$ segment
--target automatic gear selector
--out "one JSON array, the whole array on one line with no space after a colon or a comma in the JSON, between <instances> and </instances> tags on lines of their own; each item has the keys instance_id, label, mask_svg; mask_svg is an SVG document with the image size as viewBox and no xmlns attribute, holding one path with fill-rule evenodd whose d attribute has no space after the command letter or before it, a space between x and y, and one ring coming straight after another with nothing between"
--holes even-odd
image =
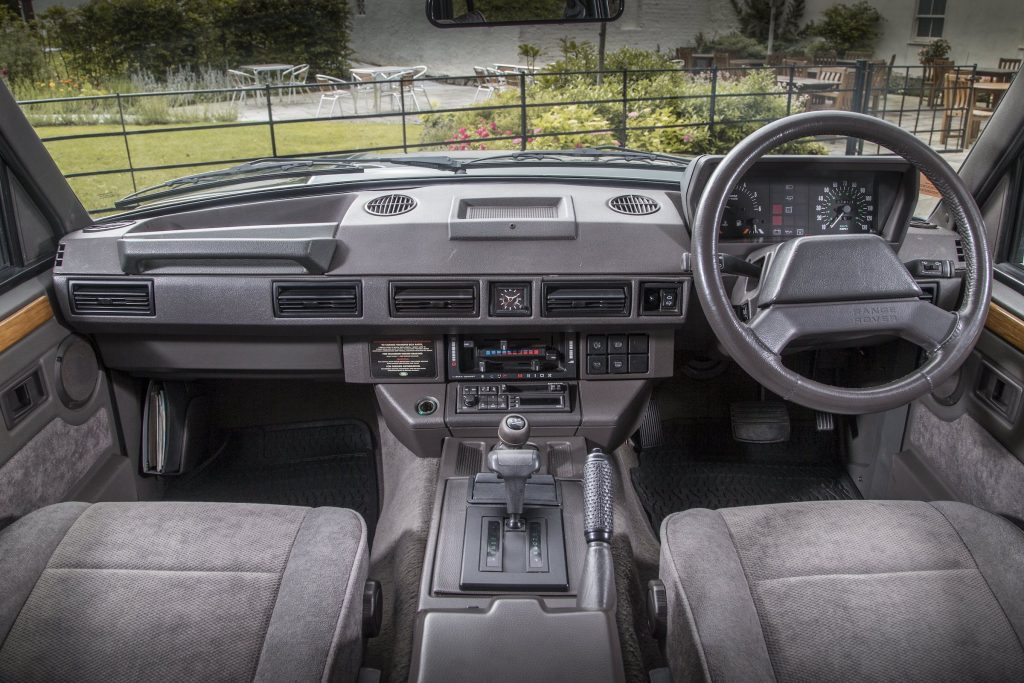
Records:
<instances>
[{"instance_id":1,"label":"automatic gear selector","mask_svg":"<svg viewBox=\"0 0 1024 683\"><path fill-rule=\"evenodd\" d=\"M498 429L499 444L487 454L487 467L503 481L507 511L506 528L510 530L524 530L522 517L527 481L540 468L540 458L537 449L529 445L530 425L526 418L520 415L510 414L503 418Z\"/></svg>"}]
</instances>

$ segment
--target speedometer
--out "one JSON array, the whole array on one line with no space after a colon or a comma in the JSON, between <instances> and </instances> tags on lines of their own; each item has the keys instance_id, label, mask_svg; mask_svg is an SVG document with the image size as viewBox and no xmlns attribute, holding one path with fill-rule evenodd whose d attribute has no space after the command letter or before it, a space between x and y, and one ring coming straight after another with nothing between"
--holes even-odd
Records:
<instances>
[{"instance_id":1,"label":"speedometer","mask_svg":"<svg viewBox=\"0 0 1024 683\"><path fill-rule=\"evenodd\" d=\"M724 211L719 233L719 238L724 240L747 239L756 239L764 237L766 233L766 214L763 201L765 193L761 188L744 182L738 185L730 196Z\"/></svg>"},{"instance_id":2,"label":"speedometer","mask_svg":"<svg viewBox=\"0 0 1024 683\"><path fill-rule=\"evenodd\" d=\"M820 231L825 234L840 233L868 233L873 231L875 216L875 203L871 190L863 184L852 180L836 180L822 189L815 204L815 220Z\"/></svg>"}]
</instances>

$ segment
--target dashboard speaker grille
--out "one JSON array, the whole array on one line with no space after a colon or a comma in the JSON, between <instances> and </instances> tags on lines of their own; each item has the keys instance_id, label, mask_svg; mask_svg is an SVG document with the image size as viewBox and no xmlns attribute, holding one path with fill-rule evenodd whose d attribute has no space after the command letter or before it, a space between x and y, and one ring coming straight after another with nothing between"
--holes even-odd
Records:
<instances>
[{"instance_id":1,"label":"dashboard speaker grille","mask_svg":"<svg viewBox=\"0 0 1024 683\"><path fill-rule=\"evenodd\" d=\"M392 316L397 317L475 317L478 313L479 290L477 283L391 283L392 301Z\"/></svg>"},{"instance_id":2,"label":"dashboard speaker grille","mask_svg":"<svg viewBox=\"0 0 1024 683\"><path fill-rule=\"evenodd\" d=\"M359 317L361 313L361 289L359 283L351 282L274 282L274 313L277 318L330 318Z\"/></svg>"},{"instance_id":3,"label":"dashboard speaker grille","mask_svg":"<svg viewBox=\"0 0 1024 683\"><path fill-rule=\"evenodd\" d=\"M143 281L130 283L105 281L70 281L69 286L69 295L72 314L84 316L155 316L152 281Z\"/></svg>"},{"instance_id":4,"label":"dashboard speaker grille","mask_svg":"<svg viewBox=\"0 0 1024 683\"><path fill-rule=\"evenodd\" d=\"M416 205L416 201L411 196L399 194L390 194L372 199L365 204L365 210L372 215L381 216L393 216L403 214L412 210Z\"/></svg>"},{"instance_id":5,"label":"dashboard speaker grille","mask_svg":"<svg viewBox=\"0 0 1024 683\"><path fill-rule=\"evenodd\" d=\"M644 195L630 194L614 197L608 201L608 205L612 210L622 214L633 215L649 215L655 213L660 210L660 204L652 198Z\"/></svg>"}]
</instances>

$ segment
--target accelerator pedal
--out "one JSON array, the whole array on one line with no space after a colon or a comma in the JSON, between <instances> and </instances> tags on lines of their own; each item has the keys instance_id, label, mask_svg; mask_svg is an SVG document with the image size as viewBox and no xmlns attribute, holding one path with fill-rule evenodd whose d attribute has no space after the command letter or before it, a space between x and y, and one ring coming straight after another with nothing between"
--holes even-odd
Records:
<instances>
[{"instance_id":1,"label":"accelerator pedal","mask_svg":"<svg viewBox=\"0 0 1024 683\"><path fill-rule=\"evenodd\" d=\"M835 431L835 415L827 412L816 411L816 428L818 432L828 432Z\"/></svg>"},{"instance_id":2,"label":"accelerator pedal","mask_svg":"<svg viewBox=\"0 0 1024 683\"><path fill-rule=\"evenodd\" d=\"M730 409L733 438L737 441L751 443L776 443L788 441L790 437L790 420L788 410L785 403L777 401L750 401L732 403Z\"/></svg>"}]
</instances>

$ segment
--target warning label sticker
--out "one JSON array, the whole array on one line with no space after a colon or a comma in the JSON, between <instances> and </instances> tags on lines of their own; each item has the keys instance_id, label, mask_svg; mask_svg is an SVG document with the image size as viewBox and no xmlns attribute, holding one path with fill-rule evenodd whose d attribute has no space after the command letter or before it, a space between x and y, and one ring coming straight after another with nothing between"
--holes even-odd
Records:
<instances>
[{"instance_id":1,"label":"warning label sticker","mask_svg":"<svg viewBox=\"0 0 1024 683\"><path fill-rule=\"evenodd\" d=\"M382 340L370 342L371 376L375 378L436 378L436 369L435 346L433 340Z\"/></svg>"}]
</instances>

